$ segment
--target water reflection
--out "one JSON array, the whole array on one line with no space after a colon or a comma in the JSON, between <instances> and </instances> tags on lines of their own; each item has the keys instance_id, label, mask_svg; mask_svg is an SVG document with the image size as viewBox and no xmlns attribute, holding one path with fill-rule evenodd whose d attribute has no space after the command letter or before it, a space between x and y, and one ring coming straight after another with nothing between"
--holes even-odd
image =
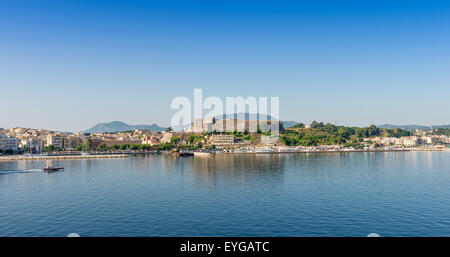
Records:
<instances>
[{"instance_id":1,"label":"water reflection","mask_svg":"<svg viewBox=\"0 0 450 257\"><path fill-rule=\"evenodd\" d=\"M235 170L243 171L253 173L269 172L273 174L281 173L283 166L283 156L279 154L233 154L235 155L227 154L218 154L211 157L207 157L193 158L192 164L192 169L196 172L200 173L205 172L219 172L231 174Z\"/></svg>"},{"instance_id":2,"label":"water reflection","mask_svg":"<svg viewBox=\"0 0 450 257\"><path fill-rule=\"evenodd\" d=\"M261 181L266 181L263 183L271 183L278 184L283 181L285 155L273 154L218 154L208 157L196 157L185 159L185 164L189 166L188 169L193 172L196 181L200 183L214 183L220 180L237 183L258 183Z\"/></svg>"}]
</instances>

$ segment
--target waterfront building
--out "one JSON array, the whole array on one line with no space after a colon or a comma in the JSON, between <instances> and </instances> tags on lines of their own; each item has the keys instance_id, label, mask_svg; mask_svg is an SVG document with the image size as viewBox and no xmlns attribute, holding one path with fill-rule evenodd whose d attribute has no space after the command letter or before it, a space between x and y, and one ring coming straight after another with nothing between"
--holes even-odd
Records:
<instances>
[{"instance_id":1,"label":"waterfront building","mask_svg":"<svg viewBox=\"0 0 450 257\"><path fill-rule=\"evenodd\" d=\"M427 144L431 145L435 145L440 143L440 137L434 136L427 136L422 138L424 143Z\"/></svg>"},{"instance_id":2,"label":"waterfront building","mask_svg":"<svg viewBox=\"0 0 450 257\"><path fill-rule=\"evenodd\" d=\"M82 139L76 136L72 135L72 136L65 137L63 141L63 148L66 149L74 149L78 146L82 144Z\"/></svg>"},{"instance_id":3,"label":"waterfront building","mask_svg":"<svg viewBox=\"0 0 450 257\"><path fill-rule=\"evenodd\" d=\"M414 146L421 145L422 141L420 138L413 136L409 137L402 137L401 140L401 145L408 147L412 147Z\"/></svg>"},{"instance_id":4,"label":"waterfront building","mask_svg":"<svg viewBox=\"0 0 450 257\"><path fill-rule=\"evenodd\" d=\"M447 137L442 135L443 136L439 136L439 143L446 144L447 142Z\"/></svg>"},{"instance_id":5,"label":"waterfront building","mask_svg":"<svg viewBox=\"0 0 450 257\"><path fill-rule=\"evenodd\" d=\"M64 140L62 135L58 134L51 134L47 135L47 141L46 145L47 147L51 145L52 145L56 148L61 149L63 149L64 145Z\"/></svg>"},{"instance_id":6,"label":"waterfront building","mask_svg":"<svg viewBox=\"0 0 450 257\"><path fill-rule=\"evenodd\" d=\"M91 145L93 149L99 148L98 147L99 145L104 142L104 140L97 138L92 138L91 140L92 144L93 145Z\"/></svg>"},{"instance_id":7,"label":"waterfront building","mask_svg":"<svg viewBox=\"0 0 450 257\"><path fill-rule=\"evenodd\" d=\"M369 142L369 141L373 143L377 143L381 144L382 140L382 138L378 137L374 137L372 138L366 138L362 139L365 141L363 142Z\"/></svg>"},{"instance_id":8,"label":"waterfront building","mask_svg":"<svg viewBox=\"0 0 450 257\"><path fill-rule=\"evenodd\" d=\"M6 149L9 150L17 151L18 149L18 139L14 137L7 137L6 142Z\"/></svg>"},{"instance_id":9,"label":"waterfront building","mask_svg":"<svg viewBox=\"0 0 450 257\"><path fill-rule=\"evenodd\" d=\"M3 134L0 134L0 150L8 150L17 151L18 149L18 139L14 137L10 137Z\"/></svg>"},{"instance_id":10,"label":"waterfront building","mask_svg":"<svg viewBox=\"0 0 450 257\"><path fill-rule=\"evenodd\" d=\"M160 137L156 136L150 136L146 135L146 137L145 135L142 141L142 144L154 145L158 145L161 144Z\"/></svg>"},{"instance_id":11,"label":"waterfront building","mask_svg":"<svg viewBox=\"0 0 450 257\"><path fill-rule=\"evenodd\" d=\"M372 138L364 138L363 140L366 142L370 141L374 144L378 143L379 145L386 146L395 145L399 146L403 144L403 142L401 139L393 137L374 137Z\"/></svg>"},{"instance_id":12,"label":"waterfront building","mask_svg":"<svg viewBox=\"0 0 450 257\"><path fill-rule=\"evenodd\" d=\"M387 146L391 145L395 145L398 144L398 138L392 137L384 137L379 139L381 140L378 143L381 145Z\"/></svg>"},{"instance_id":13,"label":"waterfront building","mask_svg":"<svg viewBox=\"0 0 450 257\"><path fill-rule=\"evenodd\" d=\"M21 141L21 146L25 151L29 151L30 150L34 152L42 152L43 148L43 144L44 145L42 141L36 138L29 138Z\"/></svg>"}]
</instances>

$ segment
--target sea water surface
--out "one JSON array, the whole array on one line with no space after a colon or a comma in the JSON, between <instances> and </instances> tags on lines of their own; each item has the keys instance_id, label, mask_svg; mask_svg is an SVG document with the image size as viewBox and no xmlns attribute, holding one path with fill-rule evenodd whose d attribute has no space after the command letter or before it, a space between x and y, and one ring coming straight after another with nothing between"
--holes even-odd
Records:
<instances>
[{"instance_id":1,"label":"sea water surface","mask_svg":"<svg viewBox=\"0 0 450 257\"><path fill-rule=\"evenodd\" d=\"M380 152L376 153L256 154L220 154L210 157L186 157L178 158L166 155L138 155L123 159L71 160L53 161L53 166L65 166L65 171L49 173L38 170L46 165L45 161L30 161L0 162L0 236L65 236L70 233L77 233L83 236L365 236L370 233L377 233L383 236L450 236L450 152Z\"/></svg>"}]
</instances>

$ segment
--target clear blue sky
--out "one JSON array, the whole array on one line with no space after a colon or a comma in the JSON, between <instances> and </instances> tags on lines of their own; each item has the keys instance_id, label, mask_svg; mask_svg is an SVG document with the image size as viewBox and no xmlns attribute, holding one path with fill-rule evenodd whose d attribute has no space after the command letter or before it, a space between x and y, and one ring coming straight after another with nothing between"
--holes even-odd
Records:
<instances>
[{"instance_id":1,"label":"clear blue sky","mask_svg":"<svg viewBox=\"0 0 450 257\"><path fill-rule=\"evenodd\" d=\"M172 114L170 103L173 97L181 95L193 98L193 88L203 88L204 96L280 96L280 119L307 122L314 120L350 125L362 125L389 123L402 124L450 124L450 1L207 1L16 1L0 1L0 82L1 96L0 127L21 126L76 131L88 128L96 123L118 120L133 124L152 124L168 125Z\"/></svg>"}]
</instances>

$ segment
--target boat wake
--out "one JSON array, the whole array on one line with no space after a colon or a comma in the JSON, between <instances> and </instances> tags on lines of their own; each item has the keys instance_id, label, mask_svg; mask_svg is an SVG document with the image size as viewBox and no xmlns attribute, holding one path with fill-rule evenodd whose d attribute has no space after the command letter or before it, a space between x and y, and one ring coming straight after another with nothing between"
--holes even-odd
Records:
<instances>
[{"instance_id":1,"label":"boat wake","mask_svg":"<svg viewBox=\"0 0 450 257\"><path fill-rule=\"evenodd\" d=\"M0 170L0 175L8 174L23 173L40 172L38 171L42 172L42 169L30 169L28 170Z\"/></svg>"}]
</instances>

